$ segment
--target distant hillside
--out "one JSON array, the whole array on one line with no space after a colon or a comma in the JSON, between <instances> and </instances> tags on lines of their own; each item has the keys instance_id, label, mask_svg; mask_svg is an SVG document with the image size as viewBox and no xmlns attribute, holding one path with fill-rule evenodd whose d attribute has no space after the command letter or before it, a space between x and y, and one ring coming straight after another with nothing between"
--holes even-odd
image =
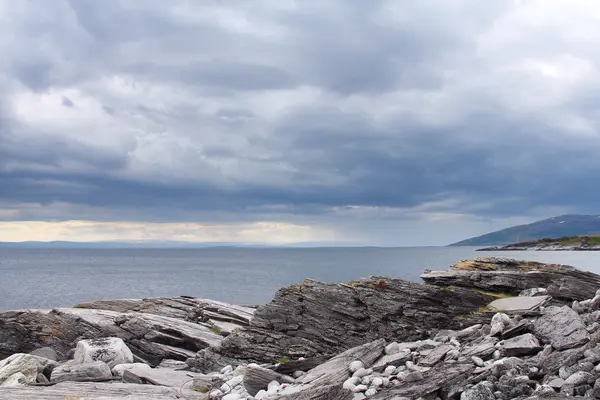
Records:
<instances>
[{"instance_id":1,"label":"distant hillside","mask_svg":"<svg viewBox=\"0 0 600 400\"><path fill-rule=\"evenodd\" d=\"M527 250L544 251L600 251L600 235L590 235L588 236L576 236L556 238L546 238L533 241L529 241L500 246L488 247L477 250L479 251L523 251Z\"/></svg>"},{"instance_id":2,"label":"distant hillside","mask_svg":"<svg viewBox=\"0 0 600 400\"><path fill-rule=\"evenodd\" d=\"M496 246L538 240L546 238L556 238L576 236L591 235L600 233L600 215L562 215L525 225L521 225L501 230L484 235L468 239L453 244L450 246Z\"/></svg>"}]
</instances>

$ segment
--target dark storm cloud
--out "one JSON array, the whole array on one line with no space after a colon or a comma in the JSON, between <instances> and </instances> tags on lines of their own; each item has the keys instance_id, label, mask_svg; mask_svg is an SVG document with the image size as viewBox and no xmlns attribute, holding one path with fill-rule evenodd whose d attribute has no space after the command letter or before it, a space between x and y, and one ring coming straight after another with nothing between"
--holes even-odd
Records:
<instances>
[{"instance_id":1,"label":"dark storm cloud","mask_svg":"<svg viewBox=\"0 0 600 400\"><path fill-rule=\"evenodd\" d=\"M563 56L571 40L558 28L546 34L558 39L552 47L538 30L533 36L514 14L536 2L523 5L465 0L451 6L432 0L401 6L393 2L255 2L252 9L237 1L205 3L147 1L57 2L54 8L42 2L25 2L5 29L20 42L1 44L8 61L0 66L0 90L0 205L37 204L72 204L72 211L62 209L55 219L82 219L81 206L99 210L95 218L104 220L181 221L215 217L237 221L292 213L313 222L335 210L356 207L415 209L425 204L459 202L460 210L440 206L441 212L461 212L497 217L528 215L541 207L564 207L592 213L600 198L600 190L590 184L600 172L597 99L598 56L577 45L569 57ZM42 210L25 209L13 219L45 219ZM532 52L524 55L513 45L523 42ZM504 33L524 32L523 39Z\"/></svg>"}]
</instances>

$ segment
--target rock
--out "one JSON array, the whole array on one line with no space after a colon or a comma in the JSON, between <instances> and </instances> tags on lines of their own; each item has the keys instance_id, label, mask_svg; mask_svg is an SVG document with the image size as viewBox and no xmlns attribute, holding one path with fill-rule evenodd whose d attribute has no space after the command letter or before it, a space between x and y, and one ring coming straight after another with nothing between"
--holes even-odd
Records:
<instances>
[{"instance_id":1,"label":"rock","mask_svg":"<svg viewBox=\"0 0 600 400\"><path fill-rule=\"evenodd\" d=\"M543 347L537 338L529 333L522 335L516 337L499 342L499 344L504 355L509 357L526 355L536 353L542 349Z\"/></svg>"},{"instance_id":2,"label":"rock","mask_svg":"<svg viewBox=\"0 0 600 400\"><path fill-rule=\"evenodd\" d=\"M415 382L420 381L424 379L423 374L419 371L411 371L406 373L402 376L402 380L405 382Z\"/></svg>"},{"instance_id":3,"label":"rock","mask_svg":"<svg viewBox=\"0 0 600 400\"><path fill-rule=\"evenodd\" d=\"M392 366L396 367L405 364L405 362L411 359L411 355L410 351L406 351L398 353L391 355L385 355L375 362L375 364L370 368L377 372L381 372L383 370L388 366Z\"/></svg>"},{"instance_id":4,"label":"rock","mask_svg":"<svg viewBox=\"0 0 600 400\"><path fill-rule=\"evenodd\" d=\"M480 322L486 318L476 310L493 300L491 296L468 289L444 290L435 286L418 284L394 278L372 277L354 282L350 285L324 283L306 279L301 285L293 285L279 290L271 302L257 309L249 327L239 329L223 340L216 352L222 357L263 362L270 362L283 356L290 358L309 357L320 355L332 355L381 337L389 342L396 340L414 341L426 338L429 332L442 326L451 329Z\"/></svg>"},{"instance_id":5,"label":"rock","mask_svg":"<svg viewBox=\"0 0 600 400\"><path fill-rule=\"evenodd\" d=\"M542 296L548 295L548 290L545 288L529 288L531 289L526 289L520 292L519 296L525 297L529 297Z\"/></svg>"},{"instance_id":6,"label":"rock","mask_svg":"<svg viewBox=\"0 0 600 400\"><path fill-rule=\"evenodd\" d=\"M20 354L15 354L3 360L0 360L0 385L16 374L22 374L11 379L12 385L16 380L25 384L32 384L36 382L38 371L38 361L36 357L28 354L18 353Z\"/></svg>"},{"instance_id":7,"label":"rock","mask_svg":"<svg viewBox=\"0 0 600 400\"><path fill-rule=\"evenodd\" d=\"M108 364L110 369L119 364L129 364L134 362L133 354L121 338L110 337L108 338L92 339L79 341L75 350L74 359L74 364L81 364L90 363L98 361L102 361Z\"/></svg>"},{"instance_id":8,"label":"rock","mask_svg":"<svg viewBox=\"0 0 600 400\"><path fill-rule=\"evenodd\" d=\"M405 397L413 399L438 391L438 390L447 391L454 385L460 382L464 382L471 374L475 367L471 364L453 364L441 363L423 373L423 380L415 382L401 382L399 385L384 389L371 398L375 400L385 400L394 399L397 397Z\"/></svg>"},{"instance_id":9,"label":"rock","mask_svg":"<svg viewBox=\"0 0 600 400\"><path fill-rule=\"evenodd\" d=\"M593 394L596 399L600 398L600 379L596 379L593 389Z\"/></svg>"},{"instance_id":10,"label":"rock","mask_svg":"<svg viewBox=\"0 0 600 400\"><path fill-rule=\"evenodd\" d=\"M495 400L495 396L493 391L486 385L481 383L463 392L460 397L460 400Z\"/></svg>"},{"instance_id":11,"label":"rock","mask_svg":"<svg viewBox=\"0 0 600 400\"><path fill-rule=\"evenodd\" d=\"M586 384L593 376L591 373L583 371L573 373L570 377L565 380L564 384L568 385L571 384L575 386L576 387L580 385Z\"/></svg>"},{"instance_id":12,"label":"rock","mask_svg":"<svg viewBox=\"0 0 600 400\"><path fill-rule=\"evenodd\" d=\"M400 352L400 348L398 343L397 342L393 342L389 344L388 344L385 349L385 353L386 355L390 355L395 354Z\"/></svg>"},{"instance_id":13,"label":"rock","mask_svg":"<svg viewBox=\"0 0 600 400\"><path fill-rule=\"evenodd\" d=\"M311 370L304 376L297 380L297 384L288 386L279 392L277 399L284 399L297 400L314 398L315 400L322 397L315 397L325 392L332 400L343 399L352 399L351 392L342 388L342 384L348 377L350 373L349 366L349 360L362 360L364 365L370 365L383 354L385 346L385 341L381 339L351 349L339 354L328 361Z\"/></svg>"},{"instance_id":14,"label":"rock","mask_svg":"<svg viewBox=\"0 0 600 400\"><path fill-rule=\"evenodd\" d=\"M50 381L55 383L69 381L103 381L112 378L112 375L109 367L105 362L99 361L83 364L66 364L56 367L52 372Z\"/></svg>"},{"instance_id":15,"label":"rock","mask_svg":"<svg viewBox=\"0 0 600 400\"><path fill-rule=\"evenodd\" d=\"M420 276L426 283L443 286L451 286L480 289L484 291L518 295L522 290L541 287L546 287L549 295L554 298L567 301L591 299L600 285L600 275L563 265L552 265L529 261L522 261L503 258L479 258L475 260L462 261L453 266L449 271L427 271Z\"/></svg>"},{"instance_id":16,"label":"rock","mask_svg":"<svg viewBox=\"0 0 600 400\"><path fill-rule=\"evenodd\" d=\"M196 355L197 351L220 344L223 339L221 335L216 334L208 327L178 319L157 315L132 312L125 314L113 311L91 309L62 308L50 310L29 310L0 313L0 355L0 359L19 352L28 352L47 345L56 350L60 359L65 359L72 349L82 337L89 339L111 337L122 338L138 360L157 366L163 359L185 360Z\"/></svg>"},{"instance_id":17,"label":"rock","mask_svg":"<svg viewBox=\"0 0 600 400\"><path fill-rule=\"evenodd\" d=\"M556 390L560 390L561 387L565 384L565 380L561 378L556 378L548 382L548 386Z\"/></svg>"},{"instance_id":18,"label":"rock","mask_svg":"<svg viewBox=\"0 0 600 400\"><path fill-rule=\"evenodd\" d=\"M506 329L510 328L513 324L510 318L507 314L503 313L496 313L492 318L491 323L491 327L490 336L495 336L501 333Z\"/></svg>"},{"instance_id":19,"label":"rock","mask_svg":"<svg viewBox=\"0 0 600 400\"><path fill-rule=\"evenodd\" d=\"M294 383L294 378L280 374L274 371L255 365L248 365L246 373L243 378L243 383L245 388L250 395L254 395L263 389L267 389L269 382L276 381L282 383Z\"/></svg>"},{"instance_id":20,"label":"rock","mask_svg":"<svg viewBox=\"0 0 600 400\"><path fill-rule=\"evenodd\" d=\"M39 383L44 384L48 384L50 383L48 379L44 374L40 373L39 372L36 378L36 382Z\"/></svg>"},{"instance_id":21,"label":"rock","mask_svg":"<svg viewBox=\"0 0 600 400\"><path fill-rule=\"evenodd\" d=\"M443 359L447 352L454 349L454 347L450 345L443 344L433 349L433 350L424 358L419 361L419 365L427 367L432 367Z\"/></svg>"},{"instance_id":22,"label":"rock","mask_svg":"<svg viewBox=\"0 0 600 400\"><path fill-rule=\"evenodd\" d=\"M588 342L590 338L585 326L580 317L577 313L567 306L561 307L550 307L546 308L544 315L535 321L533 328L533 333L546 343L550 343L556 350L562 350L580 346Z\"/></svg>"},{"instance_id":23,"label":"rock","mask_svg":"<svg viewBox=\"0 0 600 400\"><path fill-rule=\"evenodd\" d=\"M46 387L36 387L32 386L18 387L0 387L0 399L21 400L79 400L78 397L82 400L111 400L115 399L148 400L182 400L182 393L187 396L190 400L195 399L198 394L190 390L148 385L141 385L117 383L92 383L62 382L55 385Z\"/></svg>"},{"instance_id":24,"label":"rock","mask_svg":"<svg viewBox=\"0 0 600 400\"><path fill-rule=\"evenodd\" d=\"M307 371L314 368L319 365L324 363L330 358L325 356L317 356L319 357L314 357L288 361L288 362L277 365L274 370L285 375L288 375L297 371Z\"/></svg>"},{"instance_id":25,"label":"rock","mask_svg":"<svg viewBox=\"0 0 600 400\"><path fill-rule=\"evenodd\" d=\"M24 386L28 383L29 379L29 378L22 373L21 372L17 372L6 379L0 384L0 387L11 387Z\"/></svg>"},{"instance_id":26,"label":"rock","mask_svg":"<svg viewBox=\"0 0 600 400\"><path fill-rule=\"evenodd\" d=\"M540 296L536 297L511 297L498 299L493 301L487 306L488 310L509 313L529 311L535 310L549 302L552 298L549 296Z\"/></svg>"},{"instance_id":27,"label":"rock","mask_svg":"<svg viewBox=\"0 0 600 400\"><path fill-rule=\"evenodd\" d=\"M115 366L111 369L113 376L122 377L124 372L128 370L130 371L137 370L135 371L145 370L149 370L152 368L148 365L143 363L131 363L127 364L119 364Z\"/></svg>"},{"instance_id":28,"label":"rock","mask_svg":"<svg viewBox=\"0 0 600 400\"><path fill-rule=\"evenodd\" d=\"M356 360L354 361L352 361L349 366L349 370L351 373L355 373L357 371L361 369L365 369L365 367L362 361Z\"/></svg>"},{"instance_id":29,"label":"rock","mask_svg":"<svg viewBox=\"0 0 600 400\"><path fill-rule=\"evenodd\" d=\"M54 349L47 347L42 347L44 348L37 349L29 353L33 355L47 359L54 361L58 361L59 360L58 355Z\"/></svg>"},{"instance_id":30,"label":"rock","mask_svg":"<svg viewBox=\"0 0 600 400\"><path fill-rule=\"evenodd\" d=\"M489 357L496 350L495 346L498 341L498 339L492 337L488 337L481 341L480 343L465 347L460 353L462 357L470 358L474 356L485 358Z\"/></svg>"}]
</instances>

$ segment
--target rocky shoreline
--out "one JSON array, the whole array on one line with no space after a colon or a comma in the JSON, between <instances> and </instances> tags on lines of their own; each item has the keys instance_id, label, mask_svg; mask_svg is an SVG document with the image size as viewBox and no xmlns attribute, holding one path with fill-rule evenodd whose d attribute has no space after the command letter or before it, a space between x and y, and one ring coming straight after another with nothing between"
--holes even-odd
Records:
<instances>
[{"instance_id":1,"label":"rocky shoreline","mask_svg":"<svg viewBox=\"0 0 600 400\"><path fill-rule=\"evenodd\" d=\"M567 266L492 258L460 262L445 271L424 271L422 285L388 277L372 277L343 284L330 284L309 280L280 289L271 303L254 308L189 297L97 301L54 310L20 310L0 313L0 399L213 399L230 400L253 399L327 400L382 399L486 399L600 398L600 276Z\"/></svg>"},{"instance_id":2,"label":"rocky shoreline","mask_svg":"<svg viewBox=\"0 0 600 400\"><path fill-rule=\"evenodd\" d=\"M597 234L593 236L573 236L560 238L556 239L550 238L510 244L502 246L495 246L478 249L475 251L600 251L600 239Z\"/></svg>"}]
</instances>

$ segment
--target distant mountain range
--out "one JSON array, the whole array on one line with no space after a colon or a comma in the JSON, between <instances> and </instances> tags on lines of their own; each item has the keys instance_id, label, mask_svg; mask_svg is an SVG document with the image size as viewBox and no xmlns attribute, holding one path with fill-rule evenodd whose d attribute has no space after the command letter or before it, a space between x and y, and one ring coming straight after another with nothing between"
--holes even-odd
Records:
<instances>
[{"instance_id":1,"label":"distant mountain range","mask_svg":"<svg viewBox=\"0 0 600 400\"><path fill-rule=\"evenodd\" d=\"M451 246L497 246L536 240L547 238L560 238L564 237L600 234L600 215L562 215L528 224L516 226L490 233L451 244Z\"/></svg>"}]
</instances>

